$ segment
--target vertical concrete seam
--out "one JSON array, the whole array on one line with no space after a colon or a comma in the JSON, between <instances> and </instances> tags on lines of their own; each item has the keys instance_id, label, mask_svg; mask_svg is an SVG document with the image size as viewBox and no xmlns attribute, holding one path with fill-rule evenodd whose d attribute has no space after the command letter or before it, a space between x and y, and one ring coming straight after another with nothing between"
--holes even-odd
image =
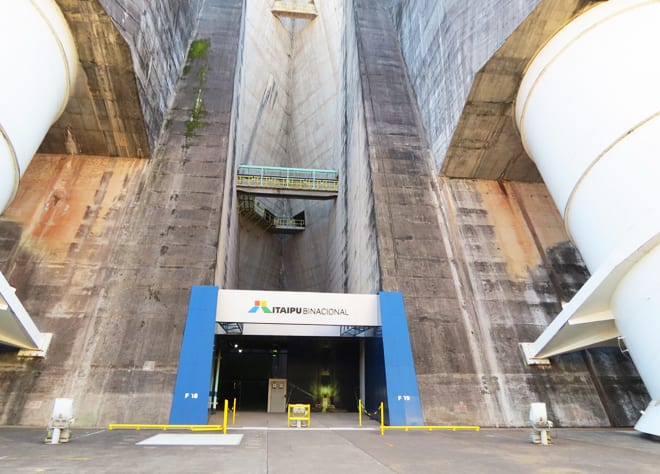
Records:
<instances>
[{"instance_id":1,"label":"vertical concrete seam","mask_svg":"<svg viewBox=\"0 0 660 474\"><path fill-rule=\"evenodd\" d=\"M439 201L436 206L439 217L439 226L442 239L447 255L452 277L455 283L456 293L458 299L467 339L470 346L470 353L474 366L476 376L485 377L494 372L487 358L482 357L483 353L478 343L478 339L482 331L479 326L479 313L476 307L474 298L468 298L468 294L474 296L475 292L470 278L465 256L459 243L454 246L453 242L462 242L457 234L458 224L455 218L456 213L453 207L454 200L450 197L451 190L446 181L436 196ZM499 398L490 391L483 398L487 406L487 411L491 420L501 419L502 409ZM493 403L497 401L497 406Z\"/></svg>"},{"instance_id":2,"label":"vertical concrete seam","mask_svg":"<svg viewBox=\"0 0 660 474\"><path fill-rule=\"evenodd\" d=\"M372 149L369 117L374 117L371 89L367 72L363 62L364 48L361 29L359 22L359 12L360 6L355 4L360 0L353 0L353 17L357 47L358 77L362 93L361 96L361 104L365 119L365 139L368 179L367 184L370 190L371 202L369 218L375 241L376 261L379 269L378 282L378 290L383 289L383 273L380 269L381 257L379 242L379 230L376 221L375 200L373 196L373 182L374 164L375 158L372 159L371 149Z\"/></svg>"},{"instance_id":3,"label":"vertical concrete seam","mask_svg":"<svg viewBox=\"0 0 660 474\"><path fill-rule=\"evenodd\" d=\"M227 156L225 174L225 183L223 191L223 197L220 204L221 210L218 241L218 254L216 260L216 267L214 271L214 281L216 285L225 288L227 284L230 253L229 243L237 229L231 230L231 216L234 211L235 198L234 177L236 173L236 150L237 132L240 110L239 104L241 100L240 87L242 81L244 58L244 45L246 13L246 3L241 0L240 24L238 42L234 64L234 79L231 105ZM237 265L233 267L238 272ZM200 13L200 22L201 18L202 9ZM236 275L236 282L239 276Z\"/></svg>"},{"instance_id":4,"label":"vertical concrete seam","mask_svg":"<svg viewBox=\"0 0 660 474\"><path fill-rule=\"evenodd\" d=\"M512 197L513 201L523 217L524 222L533 240L534 244L556 294L560 302L564 302L564 296L557 276L549 260L534 226L530 216L520 196L516 186L512 185L508 185L503 182L498 180L498 184L505 194Z\"/></svg>"}]
</instances>

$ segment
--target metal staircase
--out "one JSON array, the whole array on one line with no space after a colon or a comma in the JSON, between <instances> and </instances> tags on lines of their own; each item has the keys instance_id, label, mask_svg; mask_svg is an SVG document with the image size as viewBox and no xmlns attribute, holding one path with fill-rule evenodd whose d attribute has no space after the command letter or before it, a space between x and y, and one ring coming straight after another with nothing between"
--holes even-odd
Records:
<instances>
[{"instance_id":1,"label":"metal staircase","mask_svg":"<svg viewBox=\"0 0 660 474\"><path fill-rule=\"evenodd\" d=\"M296 233L305 230L305 215L303 211L291 217L278 216L261 201L256 196L279 198L286 198L320 200L336 199L338 193L339 181L337 171L331 170L273 167L269 166L240 165L238 169L235 182L238 198L240 215L246 217L272 233Z\"/></svg>"},{"instance_id":2,"label":"metal staircase","mask_svg":"<svg viewBox=\"0 0 660 474\"><path fill-rule=\"evenodd\" d=\"M243 193L239 193L239 214L251 220L270 232L275 233L296 233L305 230L305 222L304 211L290 218L277 216L253 195Z\"/></svg>"}]
</instances>

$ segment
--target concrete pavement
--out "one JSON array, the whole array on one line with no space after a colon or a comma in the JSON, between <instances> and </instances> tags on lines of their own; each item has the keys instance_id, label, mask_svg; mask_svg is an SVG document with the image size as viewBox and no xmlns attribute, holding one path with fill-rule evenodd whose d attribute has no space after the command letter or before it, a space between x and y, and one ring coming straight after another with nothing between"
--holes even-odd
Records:
<instances>
[{"instance_id":1,"label":"concrete pavement","mask_svg":"<svg viewBox=\"0 0 660 474\"><path fill-rule=\"evenodd\" d=\"M531 445L528 440L529 429L483 429L479 432L415 431L387 431L384 436L380 435L378 421L364 420L363 427L359 428L356 414L312 414L312 429L286 429L286 415L258 413L238 413L235 424L229 427L228 434L244 434L238 446L141 446L136 443L163 432L151 430L74 429L72 442L60 445L47 445L43 443L45 428L0 427L0 472L170 473L313 473L358 472L362 474L393 473L477 472L500 473L530 472L537 473L620 473L624 472L655 473L660 465L660 443L644 438L631 429L553 429L554 444L550 446Z\"/></svg>"}]
</instances>

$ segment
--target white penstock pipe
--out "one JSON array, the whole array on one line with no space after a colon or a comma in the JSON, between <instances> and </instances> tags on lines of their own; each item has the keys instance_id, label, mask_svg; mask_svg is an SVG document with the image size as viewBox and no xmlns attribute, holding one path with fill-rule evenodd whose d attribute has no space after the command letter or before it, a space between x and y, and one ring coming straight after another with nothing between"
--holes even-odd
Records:
<instances>
[{"instance_id":1,"label":"white penstock pipe","mask_svg":"<svg viewBox=\"0 0 660 474\"><path fill-rule=\"evenodd\" d=\"M74 41L66 21L54 0L2 0L0 4L0 107L0 214L5 210L15 195L21 178L50 127L63 112L74 85L78 62Z\"/></svg>"}]
</instances>

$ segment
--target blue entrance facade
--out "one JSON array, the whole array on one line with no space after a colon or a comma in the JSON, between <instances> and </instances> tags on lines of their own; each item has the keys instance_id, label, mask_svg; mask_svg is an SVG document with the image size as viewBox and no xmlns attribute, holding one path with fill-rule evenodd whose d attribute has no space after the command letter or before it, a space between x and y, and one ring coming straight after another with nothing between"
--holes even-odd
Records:
<instances>
[{"instance_id":1,"label":"blue entrance facade","mask_svg":"<svg viewBox=\"0 0 660 474\"><path fill-rule=\"evenodd\" d=\"M217 303L218 287L212 286L194 286L191 292L189 307L185 326L173 399L171 407L169 424L208 424L208 403L210 390Z\"/></svg>"},{"instance_id":2,"label":"blue entrance facade","mask_svg":"<svg viewBox=\"0 0 660 474\"><path fill-rule=\"evenodd\" d=\"M385 405L385 422L389 425L411 426L424 424L408 328L407 319L402 294L397 292L381 292L378 296L378 305L380 314L382 338L365 338L365 405L370 412L382 401ZM180 357L179 366L170 415L170 424L206 424L208 420L209 394L211 390L211 375L219 288L214 286L197 286L192 289ZM219 394L219 399L223 400L223 394Z\"/></svg>"}]
</instances>

